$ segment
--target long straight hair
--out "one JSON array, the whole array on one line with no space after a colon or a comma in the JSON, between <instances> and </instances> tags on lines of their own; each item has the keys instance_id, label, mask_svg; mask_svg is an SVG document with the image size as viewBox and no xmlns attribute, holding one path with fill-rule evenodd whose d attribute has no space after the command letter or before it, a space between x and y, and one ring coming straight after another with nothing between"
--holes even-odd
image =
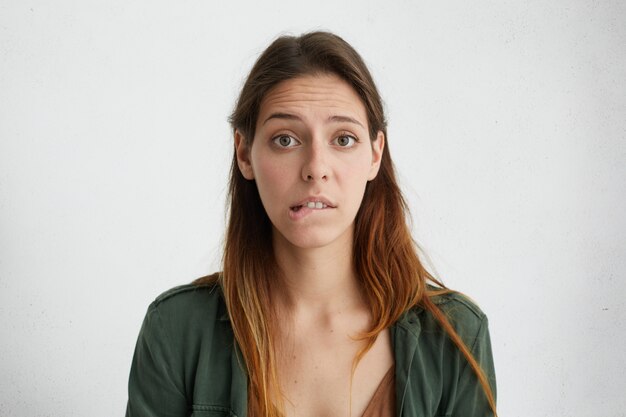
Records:
<instances>
[{"instance_id":1,"label":"long straight hair","mask_svg":"<svg viewBox=\"0 0 626 417\"><path fill-rule=\"evenodd\" d=\"M374 343L379 333L397 321L401 315L412 307L419 306L431 313L467 360L484 390L489 405L496 415L495 400L486 375L443 313L430 297L450 291L427 271L420 261L418 251L407 224L409 212L397 182L387 140L377 176L367 184L361 206L356 215L353 242L353 264L364 296L370 308L373 326L361 337L366 343L359 353L352 368ZM283 404L276 366L274 331L271 324L276 322L271 304L272 282L282 273L276 262L271 241L272 227L261 201L255 182L245 179L238 168L236 154L233 154L229 185L229 214L223 259L223 272L219 275L234 333L249 375L248 396L248 414L252 417L262 416L277 417L282 416ZM348 83L358 94L366 107L370 139L374 141L381 130L387 139L386 121L382 101L371 75L359 54L342 38L327 32L311 32L298 37L280 36L262 53L254 65L242 89L234 110L229 120L233 129L242 133L246 146L251 147L261 103L268 91L282 81L309 74L336 74ZM427 283L435 284L437 288L429 287Z\"/></svg>"}]
</instances>

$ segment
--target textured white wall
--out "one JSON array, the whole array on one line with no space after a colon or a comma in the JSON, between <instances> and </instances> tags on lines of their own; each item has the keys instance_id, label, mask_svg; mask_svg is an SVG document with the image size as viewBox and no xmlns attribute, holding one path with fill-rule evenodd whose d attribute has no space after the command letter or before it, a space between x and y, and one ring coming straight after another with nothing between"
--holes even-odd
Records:
<instances>
[{"instance_id":1,"label":"textured white wall","mask_svg":"<svg viewBox=\"0 0 626 417\"><path fill-rule=\"evenodd\" d=\"M385 2L269 2L55 1L3 0L0 11L0 416L112 416L124 413L128 371L139 326L149 302L162 291L218 269L230 141L226 119L244 77L258 53L279 33L323 29L335 31L355 46L370 65L388 107L390 147L414 215L416 236L446 284L472 295L489 315L499 384L499 404L501 416L624 416L626 384L625 330L626 260L626 7L623 1Z\"/></svg>"}]
</instances>

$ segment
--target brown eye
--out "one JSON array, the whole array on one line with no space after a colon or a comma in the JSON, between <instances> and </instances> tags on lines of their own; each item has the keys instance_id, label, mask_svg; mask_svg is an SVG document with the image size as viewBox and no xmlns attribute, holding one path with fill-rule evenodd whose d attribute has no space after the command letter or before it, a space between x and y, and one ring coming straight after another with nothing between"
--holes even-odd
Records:
<instances>
[{"instance_id":1,"label":"brown eye","mask_svg":"<svg viewBox=\"0 0 626 417\"><path fill-rule=\"evenodd\" d=\"M346 147L346 148L354 146L356 142L356 138L350 135L342 135L338 137L334 141L338 146L342 147Z\"/></svg>"},{"instance_id":2,"label":"brown eye","mask_svg":"<svg viewBox=\"0 0 626 417\"><path fill-rule=\"evenodd\" d=\"M297 145L299 142L295 139L292 137L288 135L279 135L273 139L273 142L279 146L285 148L293 147Z\"/></svg>"}]
</instances>

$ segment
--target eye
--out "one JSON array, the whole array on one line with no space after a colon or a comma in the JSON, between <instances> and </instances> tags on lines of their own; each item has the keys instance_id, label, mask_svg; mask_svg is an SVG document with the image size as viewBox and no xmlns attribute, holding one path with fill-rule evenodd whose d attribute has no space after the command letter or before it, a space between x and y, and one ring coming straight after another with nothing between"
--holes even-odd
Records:
<instances>
[{"instance_id":1,"label":"eye","mask_svg":"<svg viewBox=\"0 0 626 417\"><path fill-rule=\"evenodd\" d=\"M352 147L358 140L354 136L346 134L342 134L332 141L334 143L341 147L348 148Z\"/></svg>"},{"instance_id":2,"label":"eye","mask_svg":"<svg viewBox=\"0 0 626 417\"><path fill-rule=\"evenodd\" d=\"M284 148L288 148L296 146L301 143L291 136L290 135L282 134L272 139L273 142L280 147Z\"/></svg>"}]
</instances>

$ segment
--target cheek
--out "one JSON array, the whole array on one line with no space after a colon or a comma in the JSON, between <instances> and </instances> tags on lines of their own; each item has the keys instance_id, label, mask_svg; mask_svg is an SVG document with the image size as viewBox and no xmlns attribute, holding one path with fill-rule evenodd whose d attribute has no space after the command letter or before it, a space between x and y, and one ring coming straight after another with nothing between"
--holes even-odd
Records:
<instances>
[{"instance_id":1,"label":"cheek","mask_svg":"<svg viewBox=\"0 0 626 417\"><path fill-rule=\"evenodd\" d=\"M371 154L366 154L364 155L354 155L354 157L349 160L344 162L341 166L341 173L340 177L353 184L366 183L370 172L371 162Z\"/></svg>"},{"instance_id":2,"label":"cheek","mask_svg":"<svg viewBox=\"0 0 626 417\"><path fill-rule=\"evenodd\" d=\"M343 189L351 196L351 200L355 207L359 207L368 181L371 165L371 156L369 153L366 155L361 155L350 163L344 167L341 177L345 182Z\"/></svg>"},{"instance_id":3,"label":"cheek","mask_svg":"<svg viewBox=\"0 0 626 417\"><path fill-rule=\"evenodd\" d=\"M259 182L265 183L266 182L272 182L280 178L285 174L284 170L280 164L269 162L265 160L262 160L254 165L255 176Z\"/></svg>"},{"instance_id":4,"label":"cheek","mask_svg":"<svg viewBox=\"0 0 626 417\"><path fill-rule=\"evenodd\" d=\"M288 186L291 171L288 165L283 161L279 162L270 158L266 158L260 157L253 161L253 167L256 183L260 194L264 204L271 203L266 199L280 196Z\"/></svg>"}]
</instances>

